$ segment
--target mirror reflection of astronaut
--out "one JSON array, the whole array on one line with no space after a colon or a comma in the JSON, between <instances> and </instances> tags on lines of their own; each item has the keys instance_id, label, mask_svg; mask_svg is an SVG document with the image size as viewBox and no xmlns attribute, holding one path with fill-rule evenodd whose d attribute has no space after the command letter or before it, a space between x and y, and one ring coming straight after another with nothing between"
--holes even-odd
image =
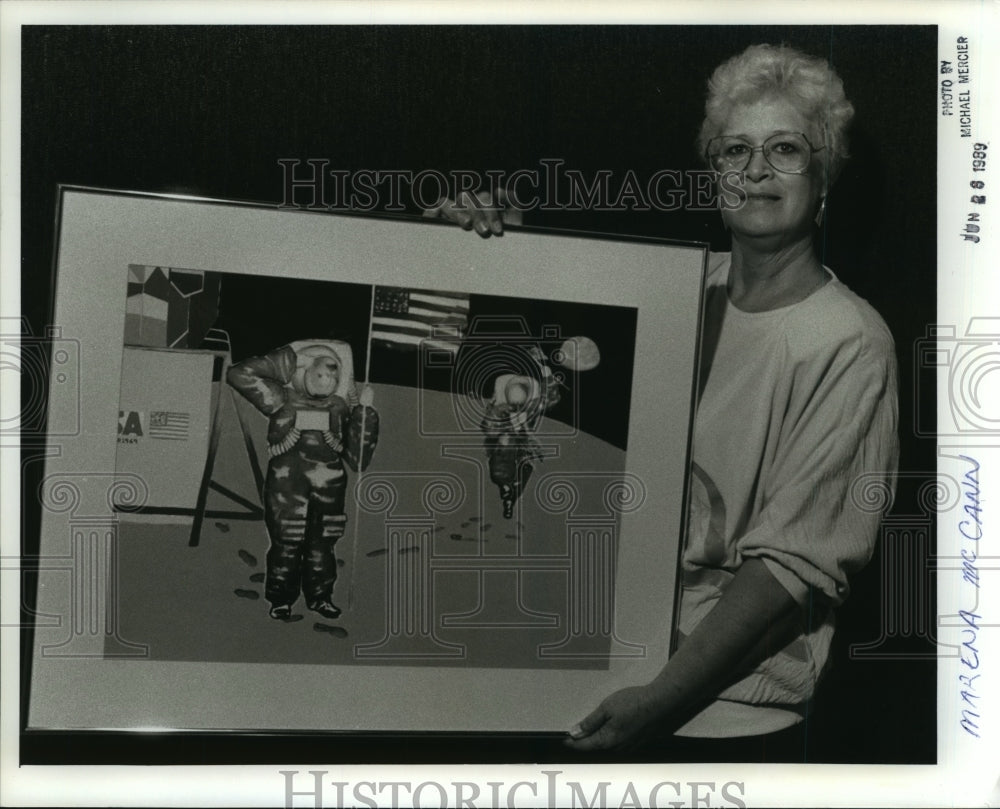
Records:
<instances>
[{"instance_id":1,"label":"mirror reflection of astronaut","mask_svg":"<svg viewBox=\"0 0 1000 809\"><path fill-rule=\"evenodd\" d=\"M338 568L333 546L344 533L347 520L344 507L347 478L344 462L355 472L367 468L378 440L379 416L371 406L372 390L366 386L359 398L354 381L352 352L347 342L298 341L230 367L227 376L228 382L269 419L268 440L270 460L263 491L265 521L270 539L265 590L272 618L287 619L301 590L308 608L329 619L337 618L342 611L331 601Z\"/></svg>"},{"instance_id":2,"label":"mirror reflection of astronaut","mask_svg":"<svg viewBox=\"0 0 1000 809\"><path fill-rule=\"evenodd\" d=\"M498 486L505 518L512 518L514 504L520 496L533 470L533 462L543 457L538 443L534 436L543 415L560 400L560 384L553 374L542 351L533 346L531 356L538 366L538 375L504 374L495 379L492 398L486 403L485 414L480 426L485 435L485 443L491 480Z\"/></svg>"}]
</instances>

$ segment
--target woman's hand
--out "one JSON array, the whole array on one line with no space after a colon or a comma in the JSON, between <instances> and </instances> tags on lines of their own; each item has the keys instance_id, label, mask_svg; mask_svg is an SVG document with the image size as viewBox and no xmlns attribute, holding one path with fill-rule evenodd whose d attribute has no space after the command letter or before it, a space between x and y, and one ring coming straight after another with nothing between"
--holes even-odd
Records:
<instances>
[{"instance_id":1,"label":"woman's hand","mask_svg":"<svg viewBox=\"0 0 1000 809\"><path fill-rule=\"evenodd\" d=\"M503 235L505 224L521 224L521 212L505 209L506 195L503 189L499 189L495 200L488 192L461 192L455 201L443 196L434 207L424 210L423 216L427 218L445 219L459 225L467 230L474 230L483 238Z\"/></svg>"},{"instance_id":2,"label":"woman's hand","mask_svg":"<svg viewBox=\"0 0 1000 809\"><path fill-rule=\"evenodd\" d=\"M718 602L687 637L657 676L646 685L616 691L571 731L567 744L575 750L587 751L639 744L654 729L662 733L672 733L697 710L720 693L728 685L753 670L759 663L785 646L801 632L802 611L790 594L776 579L761 559L751 558L744 561Z\"/></svg>"},{"instance_id":3,"label":"woman's hand","mask_svg":"<svg viewBox=\"0 0 1000 809\"><path fill-rule=\"evenodd\" d=\"M643 741L661 720L663 709L657 701L655 694L647 685L622 689L610 695L600 705L569 732L570 738L566 740L566 745L575 750L583 752L607 749L620 749L634 746Z\"/></svg>"}]
</instances>

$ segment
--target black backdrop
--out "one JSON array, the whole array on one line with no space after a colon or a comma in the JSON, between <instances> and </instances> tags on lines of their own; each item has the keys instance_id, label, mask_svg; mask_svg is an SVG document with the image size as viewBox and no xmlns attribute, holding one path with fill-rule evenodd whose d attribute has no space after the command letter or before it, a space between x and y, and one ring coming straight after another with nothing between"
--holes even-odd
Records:
<instances>
[{"instance_id":1,"label":"black backdrop","mask_svg":"<svg viewBox=\"0 0 1000 809\"><path fill-rule=\"evenodd\" d=\"M823 247L825 263L883 314L896 338L900 368L902 456L897 514L917 512L916 488L934 472L934 440L915 437L914 413L932 416L933 400L915 389L913 345L935 318L936 28L924 26L598 27L76 27L24 27L22 43L22 310L35 334L52 321L52 243L57 183L279 202L283 192L279 158L326 159L337 169L537 169L542 158L556 158L584 172L693 168L699 165L692 145L700 122L705 80L715 65L753 42L785 42L832 60L857 110L851 161L830 197ZM876 641L882 636L884 568L878 551L842 611L834 649L835 665L817 704L807 756L814 761L913 763L935 760L934 651L925 638L896 639L886 659L851 659L851 645ZM153 735L124 741L104 735L81 744L80 734L32 733L21 736L24 763L107 761L295 761L564 760L568 754L550 740L352 739L203 738L181 741ZM702 212L583 212L537 212L529 222L545 226L672 237L726 246L716 215ZM23 480L25 551L37 548L39 455L26 448ZM922 591L913 609L933 615L933 593Z\"/></svg>"}]
</instances>

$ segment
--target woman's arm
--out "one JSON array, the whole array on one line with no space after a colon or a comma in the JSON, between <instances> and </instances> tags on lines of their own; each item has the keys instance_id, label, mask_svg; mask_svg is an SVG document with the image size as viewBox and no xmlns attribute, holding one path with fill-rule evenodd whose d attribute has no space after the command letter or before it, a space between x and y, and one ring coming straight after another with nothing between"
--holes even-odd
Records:
<instances>
[{"instance_id":1,"label":"woman's arm","mask_svg":"<svg viewBox=\"0 0 1000 809\"><path fill-rule=\"evenodd\" d=\"M620 690L609 697L570 732L569 746L581 752L618 747L637 741L652 731L672 732L731 682L740 678L792 640L799 631L800 607L760 559L746 559L718 602L681 645L657 677L647 685Z\"/></svg>"},{"instance_id":2,"label":"woman's arm","mask_svg":"<svg viewBox=\"0 0 1000 809\"><path fill-rule=\"evenodd\" d=\"M868 479L892 494L898 455L895 353L890 336L881 321L856 304L829 313L792 337L798 347L812 340L811 354L796 357L776 401L786 402L778 451L761 484L765 508L754 517L754 527L738 539L737 547L742 563L719 601L695 628L657 677L647 685L616 692L572 732L571 746L583 750L600 749L634 741L655 727L667 734L674 731L720 693L793 640L802 631L803 607L812 598L822 598L825 605L838 605L848 595L848 576L869 561L883 511L859 502L855 487ZM845 314L862 321L856 332L845 333L839 317Z\"/></svg>"}]
</instances>

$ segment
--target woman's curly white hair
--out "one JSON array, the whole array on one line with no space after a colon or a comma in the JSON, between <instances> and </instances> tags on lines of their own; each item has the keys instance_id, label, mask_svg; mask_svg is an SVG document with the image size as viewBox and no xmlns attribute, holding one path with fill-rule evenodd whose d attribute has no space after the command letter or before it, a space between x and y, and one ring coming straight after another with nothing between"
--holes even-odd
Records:
<instances>
[{"instance_id":1,"label":"woman's curly white hair","mask_svg":"<svg viewBox=\"0 0 1000 809\"><path fill-rule=\"evenodd\" d=\"M732 108L741 104L753 103L763 98L776 97L788 100L799 109L812 124L815 131L806 134L816 147L827 146L827 173L830 184L837 177L848 156L847 130L855 110L845 95L842 81L825 59L807 55L787 45L754 44L720 65L709 79L704 121L697 141L698 152L703 155L711 138L719 135Z\"/></svg>"}]
</instances>

